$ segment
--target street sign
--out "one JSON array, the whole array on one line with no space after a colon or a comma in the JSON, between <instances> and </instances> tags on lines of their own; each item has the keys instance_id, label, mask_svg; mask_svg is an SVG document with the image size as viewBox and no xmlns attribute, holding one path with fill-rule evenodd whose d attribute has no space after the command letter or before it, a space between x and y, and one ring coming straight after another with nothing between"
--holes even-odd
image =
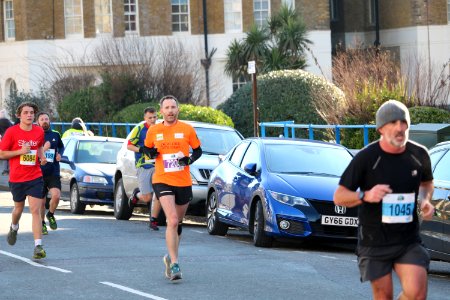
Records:
<instances>
[{"instance_id":1,"label":"street sign","mask_svg":"<svg viewBox=\"0 0 450 300\"><path fill-rule=\"evenodd\" d=\"M247 70L248 74L255 74L256 72L255 61L248 61L248 68Z\"/></svg>"}]
</instances>

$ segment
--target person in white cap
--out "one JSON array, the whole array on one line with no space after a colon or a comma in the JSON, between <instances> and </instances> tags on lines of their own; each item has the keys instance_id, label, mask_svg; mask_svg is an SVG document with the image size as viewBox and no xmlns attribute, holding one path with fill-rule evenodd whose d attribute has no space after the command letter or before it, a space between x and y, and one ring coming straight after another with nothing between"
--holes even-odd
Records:
<instances>
[{"instance_id":1,"label":"person in white cap","mask_svg":"<svg viewBox=\"0 0 450 300\"><path fill-rule=\"evenodd\" d=\"M392 270L396 271L403 289L397 299L427 299L427 274L430 258L428 252L422 245L419 233L419 221L418 206L422 219L427 220L431 219L434 213L434 207L430 202L434 189L430 158L425 147L409 140L410 117L407 107L399 101L389 100L380 106L376 114L376 128L382 137L358 152L342 175L337 189L334 195L334 203L341 206L352 207L359 206L359 219L357 252L361 281L370 281L374 299L393 299L393 289Z\"/></svg>"}]
</instances>

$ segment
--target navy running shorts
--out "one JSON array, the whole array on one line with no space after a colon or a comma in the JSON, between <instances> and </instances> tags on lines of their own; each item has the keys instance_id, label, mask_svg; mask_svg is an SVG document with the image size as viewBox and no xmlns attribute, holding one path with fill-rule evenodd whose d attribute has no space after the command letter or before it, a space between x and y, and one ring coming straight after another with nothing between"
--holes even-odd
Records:
<instances>
[{"instance_id":1,"label":"navy running shorts","mask_svg":"<svg viewBox=\"0 0 450 300\"><path fill-rule=\"evenodd\" d=\"M179 205L183 205L188 203L193 199L192 186L182 187L173 186L162 183L156 183L154 184L153 185L153 189L157 198L159 200L161 196L172 195L176 196L175 197L175 204Z\"/></svg>"},{"instance_id":2,"label":"navy running shorts","mask_svg":"<svg viewBox=\"0 0 450 300\"><path fill-rule=\"evenodd\" d=\"M27 196L31 196L37 198L42 198L43 190L43 180L42 176L37 178L30 181L22 182L9 182L10 191L11 191L13 198L14 202L20 202L25 201Z\"/></svg>"}]
</instances>

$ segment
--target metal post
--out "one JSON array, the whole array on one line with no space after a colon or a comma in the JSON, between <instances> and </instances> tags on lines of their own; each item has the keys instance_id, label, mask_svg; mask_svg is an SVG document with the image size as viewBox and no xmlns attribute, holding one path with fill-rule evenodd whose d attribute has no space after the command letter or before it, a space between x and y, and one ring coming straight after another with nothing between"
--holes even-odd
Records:
<instances>
[{"instance_id":1,"label":"metal post","mask_svg":"<svg viewBox=\"0 0 450 300\"><path fill-rule=\"evenodd\" d=\"M259 136L258 129L258 120L259 118L258 113L257 94L257 84L256 73L253 73L252 76L252 90L253 110L253 114L254 120L253 124L254 130L254 136L257 137Z\"/></svg>"}]
</instances>

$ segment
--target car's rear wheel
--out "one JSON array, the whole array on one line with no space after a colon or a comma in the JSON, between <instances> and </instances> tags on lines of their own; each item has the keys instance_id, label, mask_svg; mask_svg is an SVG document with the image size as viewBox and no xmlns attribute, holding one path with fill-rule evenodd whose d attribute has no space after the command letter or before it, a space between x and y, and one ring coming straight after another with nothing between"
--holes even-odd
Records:
<instances>
[{"instance_id":1,"label":"car's rear wheel","mask_svg":"<svg viewBox=\"0 0 450 300\"><path fill-rule=\"evenodd\" d=\"M73 183L71 187L70 194L70 208L72 213L75 214L84 214L86 206L86 204L80 202L79 189L77 183Z\"/></svg>"},{"instance_id":2,"label":"car's rear wheel","mask_svg":"<svg viewBox=\"0 0 450 300\"><path fill-rule=\"evenodd\" d=\"M216 192L215 191L211 193L210 194L208 198L206 207L207 213L206 218L207 216L207 229L209 234L214 235L218 235L222 236L226 235L228 230L228 226L225 224L219 221L218 216L217 218L218 201Z\"/></svg>"},{"instance_id":3,"label":"car's rear wheel","mask_svg":"<svg viewBox=\"0 0 450 300\"><path fill-rule=\"evenodd\" d=\"M272 247L273 242L273 238L269 236L267 236L264 230L265 223L265 219L264 214L262 203L263 202L259 201L256 204L254 221L253 236L253 241L255 246L260 247Z\"/></svg>"},{"instance_id":4,"label":"car's rear wheel","mask_svg":"<svg viewBox=\"0 0 450 300\"><path fill-rule=\"evenodd\" d=\"M116 219L121 220L129 220L131 217L133 212L133 208L129 206L128 201L123 184L123 180L124 179L120 178L117 183L116 186L114 193L114 215Z\"/></svg>"}]
</instances>

